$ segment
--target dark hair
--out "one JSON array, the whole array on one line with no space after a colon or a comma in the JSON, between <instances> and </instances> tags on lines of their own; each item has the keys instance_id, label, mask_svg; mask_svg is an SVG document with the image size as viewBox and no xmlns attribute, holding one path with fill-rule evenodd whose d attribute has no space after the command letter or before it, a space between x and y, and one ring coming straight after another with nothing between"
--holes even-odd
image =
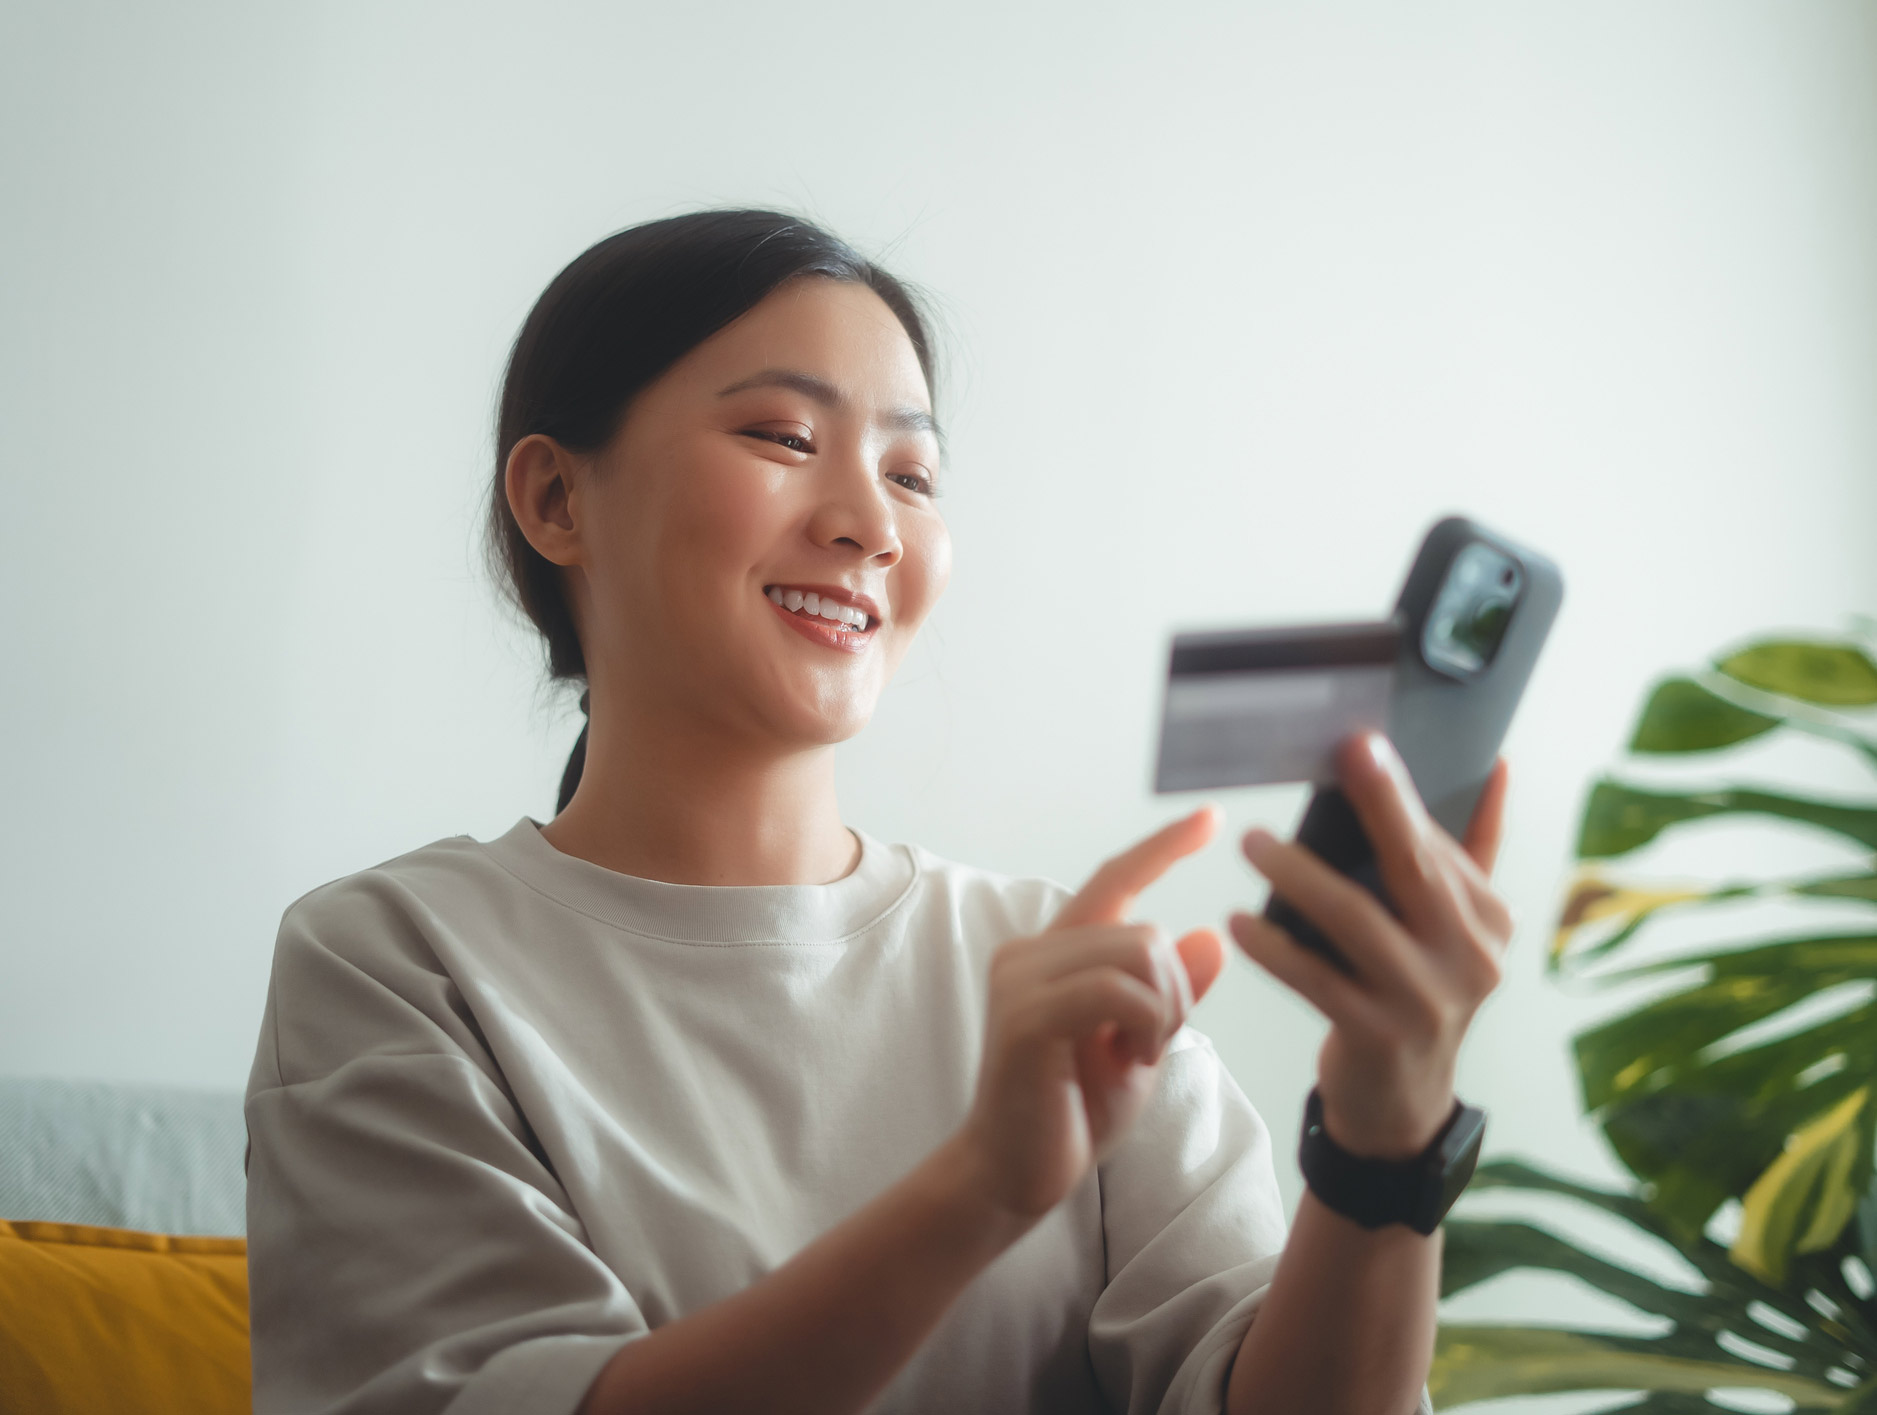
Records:
<instances>
[{"instance_id":1,"label":"dark hair","mask_svg":"<svg viewBox=\"0 0 1877 1415\"><path fill-rule=\"evenodd\" d=\"M864 285L878 294L900 321L914 347L929 389L935 390L932 350L925 319L910 289L841 240L803 219L767 210L712 210L653 221L611 234L580 254L550 282L523 324L509 356L498 410L493 480L486 526L487 550L496 581L545 638L548 673L554 680L583 680L587 669L559 568L536 551L521 532L506 497L505 468L514 446L529 434L546 434L576 453L590 453L610 442L633 398L697 345L744 314L791 278L815 276ZM583 770L587 735L584 726L563 776L557 809L565 809Z\"/></svg>"}]
</instances>

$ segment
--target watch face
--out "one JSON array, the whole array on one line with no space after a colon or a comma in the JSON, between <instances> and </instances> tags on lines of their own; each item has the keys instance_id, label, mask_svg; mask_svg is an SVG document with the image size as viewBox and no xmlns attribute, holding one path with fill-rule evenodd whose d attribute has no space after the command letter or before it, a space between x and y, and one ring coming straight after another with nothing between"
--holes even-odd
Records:
<instances>
[{"instance_id":1,"label":"watch face","mask_svg":"<svg viewBox=\"0 0 1877 1415\"><path fill-rule=\"evenodd\" d=\"M1469 1108L1463 1110L1458 1120L1444 1139L1440 1149L1442 1188L1442 1215L1446 1212L1458 1198L1470 1180L1477 1164L1485 1126L1484 1112Z\"/></svg>"}]
</instances>

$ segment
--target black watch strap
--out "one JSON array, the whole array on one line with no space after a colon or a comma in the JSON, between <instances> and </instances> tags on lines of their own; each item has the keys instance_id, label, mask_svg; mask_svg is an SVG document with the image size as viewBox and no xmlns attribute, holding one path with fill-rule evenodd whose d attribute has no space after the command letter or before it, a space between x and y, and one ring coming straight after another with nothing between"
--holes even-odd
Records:
<instances>
[{"instance_id":1,"label":"black watch strap","mask_svg":"<svg viewBox=\"0 0 1877 1415\"><path fill-rule=\"evenodd\" d=\"M1313 1087L1307 1102L1299 1154L1300 1166L1308 1186L1326 1206L1369 1229L1400 1222L1425 1236L1432 1234L1465 1187L1476 1165L1484 1129L1484 1112L1457 1102L1440 1132L1420 1155L1397 1161L1355 1156L1337 1146L1324 1127L1321 1094Z\"/></svg>"}]
</instances>

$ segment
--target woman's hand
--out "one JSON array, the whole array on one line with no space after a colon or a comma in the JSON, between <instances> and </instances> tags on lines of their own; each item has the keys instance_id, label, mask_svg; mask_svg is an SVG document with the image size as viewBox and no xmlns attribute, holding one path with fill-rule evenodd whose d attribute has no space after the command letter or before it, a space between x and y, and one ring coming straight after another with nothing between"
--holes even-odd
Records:
<instances>
[{"instance_id":1,"label":"woman's hand","mask_svg":"<svg viewBox=\"0 0 1877 1415\"><path fill-rule=\"evenodd\" d=\"M1210 806L1172 824L1105 863L1043 933L1002 944L991 960L985 1050L973 1107L961 1135L996 1206L1024 1223L1042 1216L1069 1192L1118 1139L1152 1093L1164 1047L1224 967L1223 943L1211 930L1196 930L1171 943L1153 926L1123 922L1133 899L1178 859L1203 847L1215 833L1220 817Z\"/></svg>"},{"instance_id":2,"label":"woman's hand","mask_svg":"<svg viewBox=\"0 0 1877 1415\"><path fill-rule=\"evenodd\" d=\"M1487 881L1502 833L1507 776L1504 760L1496 763L1461 844L1430 818L1398 754L1381 733L1350 738L1340 753L1341 783L1375 848L1382 879L1400 917L1305 848L1254 830L1244 838L1244 854L1280 893L1336 943L1354 972L1347 975L1262 918L1240 913L1230 919L1231 932L1246 954L1317 1007L1333 1024L1318 1058L1325 1127L1339 1146L1358 1155L1398 1159L1420 1154L1449 1117L1458 1047L1477 1008L1499 982L1501 956L1512 934L1511 912Z\"/></svg>"}]
</instances>

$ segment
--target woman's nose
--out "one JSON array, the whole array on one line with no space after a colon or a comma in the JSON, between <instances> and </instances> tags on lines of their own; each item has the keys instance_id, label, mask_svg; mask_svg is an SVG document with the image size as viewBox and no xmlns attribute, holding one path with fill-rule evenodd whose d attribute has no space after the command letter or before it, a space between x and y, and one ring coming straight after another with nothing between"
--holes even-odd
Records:
<instances>
[{"instance_id":1,"label":"woman's nose","mask_svg":"<svg viewBox=\"0 0 1877 1415\"><path fill-rule=\"evenodd\" d=\"M904 550L898 531L896 512L880 475L869 465L857 458L837 470L831 467L827 485L810 525L810 534L817 544L859 552L867 561L888 566L897 562Z\"/></svg>"}]
</instances>

